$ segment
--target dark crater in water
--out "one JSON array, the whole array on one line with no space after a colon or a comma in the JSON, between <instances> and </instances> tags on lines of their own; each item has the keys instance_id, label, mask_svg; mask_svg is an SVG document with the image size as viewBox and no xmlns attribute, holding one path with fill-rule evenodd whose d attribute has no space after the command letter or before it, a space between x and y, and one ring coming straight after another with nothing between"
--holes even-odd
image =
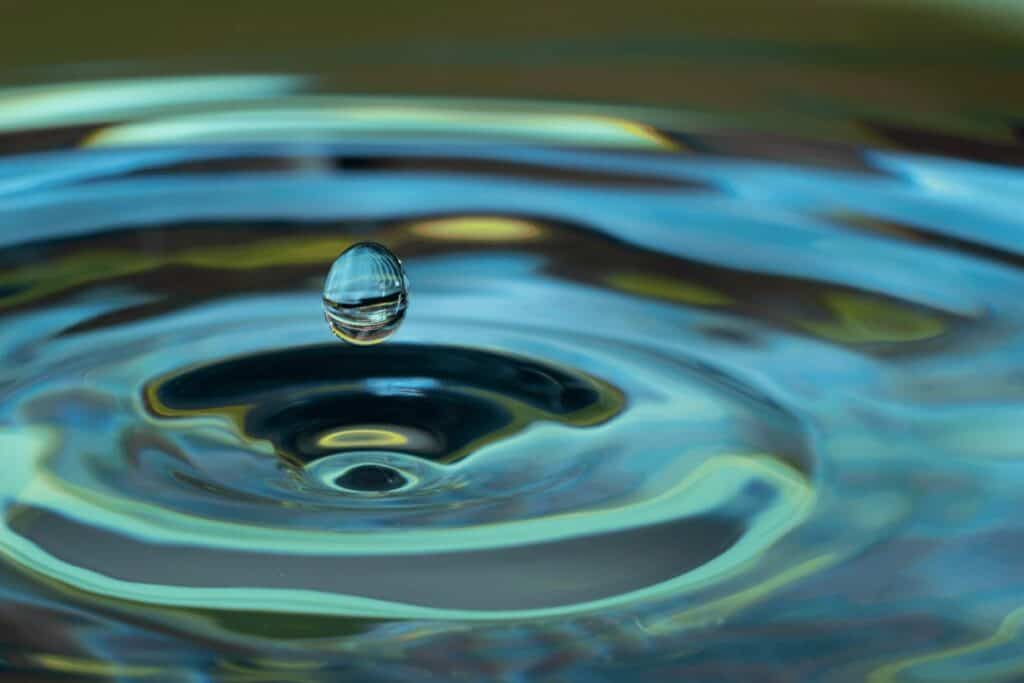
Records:
<instances>
[{"instance_id":1,"label":"dark crater in water","mask_svg":"<svg viewBox=\"0 0 1024 683\"><path fill-rule=\"evenodd\" d=\"M347 470L335 480L335 484L342 488L354 491L371 492L380 492L391 491L403 487L408 481L400 472L392 468L380 465L369 464L355 466Z\"/></svg>"},{"instance_id":2,"label":"dark crater in water","mask_svg":"<svg viewBox=\"0 0 1024 683\"><path fill-rule=\"evenodd\" d=\"M625 401L622 391L594 377L528 359L467 348L395 344L369 349L330 344L254 354L186 370L154 381L145 390L147 406L157 416L172 418L219 414L230 417L247 437L270 440L284 459L299 465L344 450L397 450L443 462L457 461L482 445L517 432L537 420L548 420L579 427L602 423L622 411ZM353 434L375 434L377 441L353 438Z\"/></svg>"}]
</instances>

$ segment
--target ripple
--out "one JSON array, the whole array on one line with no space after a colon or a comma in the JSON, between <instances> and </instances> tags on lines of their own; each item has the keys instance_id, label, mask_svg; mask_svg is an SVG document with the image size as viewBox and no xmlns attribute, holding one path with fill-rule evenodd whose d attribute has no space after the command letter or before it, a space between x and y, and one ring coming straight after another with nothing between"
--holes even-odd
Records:
<instances>
[{"instance_id":1,"label":"ripple","mask_svg":"<svg viewBox=\"0 0 1024 683\"><path fill-rule=\"evenodd\" d=\"M41 498L11 481L7 546L26 568L104 595L186 609L202 603L235 610L234 585L243 579L246 605L260 610L279 611L284 590L321 595L285 611L369 616L507 619L586 612L652 595L669 595L736 568L805 516L814 497L807 478L814 466L795 421L771 401L718 375L634 348L624 357L620 343L583 336L542 352L544 360L476 348L393 343L365 350L330 343L273 350L198 365L195 361L210 344L200 337L178 345L176 352L141 359L107 348L89 371L97 378L131 378L138 363L192 361L145 384L135 405L76 391L37 394L23 412L39 428L60 422L68 439L36 446L37 464L25 474ZM402 479L386 491L361 491L343 482L355 469L384 468ZM108 438L110 428L122 432L122 464L90 454L90 444ZM627 551L647 558L625 577L612 558ZM167 572L172 555L192 568L171 581ZM689 419L665 406L688 395ZM563 587L536 588L555 575L573 576ZM614 377L601 379L568 363L613 371ZM492 327L462 327L466 343ZM489 589L496 577L512 584L500 597ZM530 331L524 335L535 346L549 336ZM54 508L43 501L56 494L62 502ZM97 415L69 423L67 415ZM152 560L122 563L124 555ZM222 342L222 327L208 334ZM606 432L595 444L592 429Z\"/></svg>"},{"instance_id":2,"label":"ripple","mask_svg":"<svg viewBox=\"0 0 1024 683\"><path fill-rule=\"evenodd\" d=\"M0 168L0 492L0 608L13 604L42 621L94 620L107 626L75 631L58 655L31 644L26 668L165 674L164 668L101 668L105 658L148 664L124 653L128 642L197 660L222 652L266 652L281 659L238 669L268 675L307 654L313 662L402 662L398 678L458 670L475 680L509 678L572 650L552 671L584 677L587 664L725 647L753 652L763 623L793 623L803 645L836 630L862 634L871 657L916 647L899 623L911 601L961 628L933 587L941 583L967 612L978 584L1014 595L986 538L1015 538L1020 329L1019 201L1004 190L1021 182L1009 168L737 134L676 131L686 121L659 112L499 103L284 97L290 79L209 82L189 111L161 111L159 88L146 115L127 105L110 121L77 109L47 125L72 125L88 147L9 157ZM375 241L401 254L417 294L395 339L371 349L333 342L321 321L320 287L333 258L353 243ZM267 103L203 110L231 82ZM883 677L916 665L910 660L879 669Z\"/></svg>"}]
</instances>

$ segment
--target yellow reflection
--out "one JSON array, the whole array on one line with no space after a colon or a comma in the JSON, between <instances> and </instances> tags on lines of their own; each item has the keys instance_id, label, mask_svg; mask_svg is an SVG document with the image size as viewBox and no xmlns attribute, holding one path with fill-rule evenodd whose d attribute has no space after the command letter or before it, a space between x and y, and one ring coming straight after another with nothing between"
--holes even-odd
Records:
<instances>
[{"instance_id":1,"label":"yellow reflection","mask_svg":"<svg viewBox=\"0 0 1024 683\"><path fill-rule=\"evenodd\" d=\"M275 96L299 89L307 79L299 77L266 75L213 76L113 80L57 84L0 90L0 130L12 130L105 121L163 107Z\"/></svg>"},{"instance_id":2,"label":"yellow reflection","mask_svg":"<svg viewBox=\"0 0 1024 683\"><path fill-rule=\"evenodd\" d=\"M405 435L390 430L377 428L348 428L323 434L317 441L317 445L323 448L337 449L395 447L402 446L408 443L408 439Z\"/></svg>"},{"instance_id":3,"label":"yellow reflection","mask_svg":"<svg viewBox=\"0 0 1024 683\"><path fill-rule=\"evenodd\" d=\"M11 307L98 281L128 276L163 267L182 266L223 270L245 270L290 265L327 264L339 253L352 244L352 240L336 237L316 237L298 238L290 237L283 239L256 240L240 244L222 244L147 254L118 249L102 249L67 254L41 265L34 264L0 272L0 284L14 286L15 293L0 298L0 309ZM382 232L379 239L395 243Z\"/></svg>"},{"instance_id":4,"label":"yellow reflection","mask_svg":"<svg viewBox=\"0 0 1024 683\"><path fill-rule=\"evenodd\" d=\"M959 646L909 658L886 665L874 671L868 678L868 683L888 683L904 679L898 675L907 669L925 664L970 655L1006 645L1018 637L1024 618L1024 607L1020 607L1006 616L996 631L989 637ZM1018 680L1015 676L1012 680Z\"/></svg>"},{"instance_id":5,"label":"yellow reflection","mask_svg":"<svg viewBox=\"0 0 1024 683\"><path fill-rule=\"evenodd\" d=\"M454 100L437 105L424 102L392 103L323 98L315 102L297 101L277 107L200 113L111 126L91 136L85 144L92 146L163 144L174 142L235 142L302 137L323 138L377 135L436 135L514 140L528 142L616 148L678 150L678 145L647 124L613 116L559 112L538 112L490 109L469 102Z\"/></svg>"},{"instance_id":6,"label":"yellow reflection","mask_svg":"<svg viewBox=\"0 0 1024 683\"><path fill-rule=\"evenodd\" d=\"M229 680L235 683L306 683L312 677L316 680L322 680L315 675L325 667L322 663L310 661L292 661L280 659L255 659L251 663L226 660L218 662L219 675L217 680Z\"/></svg>"},{"instance_id":7,"label":"yellow reflection","mask_svg":"<svg viewBox=\"0 0 1024 683\"><path fill-rule=\"evenodd\" d=\"M611 273L606 279L608 285L615 290L653 298L700 306L722 306L732 304L734 300L725 294L698 284L671 277L632 272Z\"/></svg>"},{"instance_id":8,"label":"yellow reflection","mask_svg":"<svg viewBox=\"0 0 1024 683\"><path fill-rule=\"evenodd\" d=\"M428 220L412 224L411 231L418 236L441 240L495 242L527 241L540 238L544 233L543 227L522 219L498 216L461 216L457 217Z\"/></svg>"},{"instance_id":9,"label":"yellow reflection","mask_svg":"<svg viewBox=\"0 0 1024 683\"><path fill-rule=\"evenodd\" d=\"M316 670L324 668L324 663L317 661L299 661L280 659L265 659L257 658L252 662L262 670L271 669L278 669L296 671L307 671Z\"/></svg>"},{"instance_id":10,"label":"yellow reflection","mask_svg":"<svg viewBox=\"0 0 1024 683\"><path fill-rule=\"evenodd\" d=\"M701 625L713 620L726 617L760 600L794 582L818 572L836 562L839 558L834 554L824 554L804 561L760 583L728 596L662 618L642 626L649 634L660 635L677 632L689 626Z\"/></svg>"},{"instance_id":11,"label":"yellow reflection","mask_svg":"<svg viewBox=\"0 0 1024 683\"><path fill-rule=\"evenodd\" d=\"M834 314L836 320L823 322L802 320L796 322L799 326L820 337L841 343L911 342L937 337L945 331L945 325L938 316L918 311L910 306L893 303L873 296L839 292L832 292L824 296L823 302Z\"/></svg>"},{"instance_id":12,"label":"yellow reflection","mask_svg":"<svg viewBox=\"0 0 1024 683\"><path fill-rule=\"evenodd\" d=\"M92 676L145 678L168 673L158 667L132 666L81 658L50 654L35 654L27 657L46 670L76 675Z\"/></svg>"}]
</instances>

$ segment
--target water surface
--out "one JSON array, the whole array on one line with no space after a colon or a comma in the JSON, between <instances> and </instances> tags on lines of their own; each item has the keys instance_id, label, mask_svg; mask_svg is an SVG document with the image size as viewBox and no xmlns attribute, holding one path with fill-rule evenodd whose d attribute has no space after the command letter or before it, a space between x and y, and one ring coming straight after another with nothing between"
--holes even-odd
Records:
<instances>
[{"instance_id":1,"label":"water surface","mask_svg":"<svg viewBox=\"0 0 1024 683\"><path fill-rule=\"evenodd\" d=\"M711 127L677 111L546 102L326 95L296 75L238 75L76 84L15 94L49 99L45 117L23 109L0 146L0 501L0 668L23 679L358 681L1013 681L1022 671L1018 632L1022 618L1020 418L1024 405L1021 221L1024 180L1013 158L964 137L956 154L925 140L909 151ZM324 278L337 255L357 242L379 242L401 257L413 289L403 326L385 344L359 348L333 340L320 311Z\"/></svg>"}]
</instances>

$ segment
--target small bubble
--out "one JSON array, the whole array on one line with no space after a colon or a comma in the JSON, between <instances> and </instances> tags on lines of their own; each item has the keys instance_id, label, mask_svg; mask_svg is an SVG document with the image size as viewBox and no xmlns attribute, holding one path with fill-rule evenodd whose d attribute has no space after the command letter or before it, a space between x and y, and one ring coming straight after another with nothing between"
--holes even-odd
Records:
<instances>
[{"instance_id":1,"label":"small bubble","mask_svg":"<svg viewBox=\"0 0 1024 683\"><path fill-rule=\"evenodd\" d=\"M342 488L354 491L367 492L381 492L394 490L403 487L408 483L405 477L398 471L386 466L371 464L364 464L350 468L335 480L336 485Z\"/></svg>"},{"instance_id":2,"label":"small bubble","mask_svg":"<svg viewBox=\"0 0 1024 683\"><path fill-rule=\"evenodd\" d=\"M323 306L326 318L331 330L338 338L355 345L373 345L386 340L397 330L405 315L408 297L407 291L408 283L401 261L387 248L378 243L364 242L352 246L343 252L332 265L325 281L323 295Z\"/></svg>"}]
</instances>

